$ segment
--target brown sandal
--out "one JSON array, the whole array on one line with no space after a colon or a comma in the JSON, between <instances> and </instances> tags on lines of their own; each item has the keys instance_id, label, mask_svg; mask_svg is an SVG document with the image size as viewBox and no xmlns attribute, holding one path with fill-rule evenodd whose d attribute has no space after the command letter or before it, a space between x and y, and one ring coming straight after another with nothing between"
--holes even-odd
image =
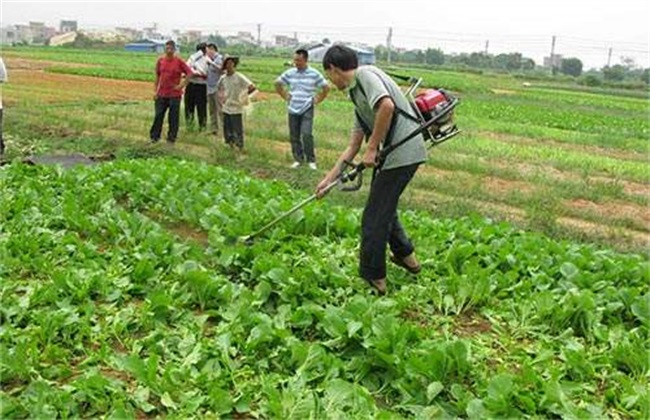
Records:
<instances>
[{"instance_id":1,"label":"brown sandal","mask_svg":"<svg viewBox=\"0 0 650 420\"><path fill-rule=\"evenodd\" d=\"M386 283L384 279L383 285L377 281L374 280L364 279L380 296L382 296L386 294Z\"/></svg>"},{"instance_id":2,"label":"brown sandal","mask_svg":"<svg viewBox=\"0 0 650 420\"><path fill-rule=\"evenodd\" d=\"M420 264L418 264L415 266L410 266L406 264L403 260L398 258L394 255L390 255L390 260L395 264L405 269L412 274L416 275L420 272L422 268Z\"/></svg>"}]
</instances>

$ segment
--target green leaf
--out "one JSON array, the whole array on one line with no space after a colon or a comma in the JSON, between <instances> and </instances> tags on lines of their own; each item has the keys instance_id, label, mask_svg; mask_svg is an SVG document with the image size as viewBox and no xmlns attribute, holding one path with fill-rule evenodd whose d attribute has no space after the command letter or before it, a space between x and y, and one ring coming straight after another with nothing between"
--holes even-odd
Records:
<instances>
[{"instance_id":1,"label":"green leaf","mask_svg":"<svg viewBox=\"0 0 650 420\"><path fill-rule=\"evenodd\" d=\"M634 316L643 324L650 327L650 293L636 299L636 302L631 305L631 310Z\"/></svg>"},{"instance_id":2,"label":"green leaf","mask_svg":"<svg viewBox=\"0 0 650 420\"><path fill-rule=\"evenodd\" d=\"M427 399L429 403L435 399L440 393L444 388L441 382L436 381L428 385L427 390Z\"/></svg>"},{"instance_id":3,"label":"green leaf","mask_svg":"<svg viewBox=\"0 0 650 420\"><path fill-rule=\"evenodd\" d=\"M233 401L231 396L229 392L223 389L218 388L214 388L209 391L210 401L210 405L214 411L218 415L226 415L231 413L233 409Z\"/></svg>"},{"instance_id":4,"label":"green leaf","mask_svg":"<svg viewBox=\"0 0 650 420\"><path fill-rule=\"evenodd\" d=\"M347 334L347 326L345 322L342 318L342 311L338 308L328 307L325 312L325 316L322 321L322 325L325 330L330 336L334 338L338 338Z\"/></svg>"},{"instance_id":5,"label":"green leaf","mask_svg":"<svg viewBox=\"0 0 650 420\"><path fill-rule=\"evenodd\" d=\"M266 275L269 279L276 283L281 283L287 279L288 277L287 271L283 268L276 267L267 272Z\"/></svg>"},{"instance_id":6,"label":"green leaf","mask_svg":"<svg viewBox=\"0 0 650 420\"><path fill-rule=\"evenodd\" d=\"M127 410L121 402L118 406L113 409L107 418L107 419L116 420L122 420L133 419L135 418L134 414L131 410Z\"/></svg>"},{"instance_id":7,"label":"green leaf","mask_svg":"<svg viewBox=\"0 0 650 420\"><path fill-rule=\"evenodd\" d=\"M561 274L567 279L569 279L569 280L573 278L578 274L579 270L573 263L567 262L565 262L561 265L560 270Z\"/></svg>"},{"instance_id":8,"label":"green leaf","mask_svg":"<svg viewBox=\"0 0 650 420\"><path fill-rule=\"evenodd\" d=\"M508 398L513 391L514 388L512 375L506 374L502 374L494 377L490 382L488 386L488 397L495 399L504 399Z\"/></svg>"},{"instance_id":9,"label":"green leaf","mask_svg":"<svg viewBox=\"0 0 650 420\"><path fill-rule=\"evenodd\" d=\"M156 407L149 403L150 392L149 388L145 387L138 387L134 394L134 399L136 403L138 408L139 408L146 413L153 411Z\"/></svg>"},{"instance_id":10,"label":"green leaf","mask_svg":"<svg viewBox=\"0 0 650 420\"><path fill-rule=\"evenodd\" d=\"M347 382L341 379L334 379L328 383L325 392L326 399L325 404L326 413L332 410L341 410L338 412L346 412L341 409L348 407L354 412L367 414L371 407L374 406L374 401L367 389L361 386Z\"/></svg>"},{"instance_id":11,"label":"green leaf","mask_svg":"<svg viewBox=\"0 0 650 420\"><path fill-rule=\"evenodd\" d=\"M161 400L161 402L165 407L170 408L176 410L177 408L176 404L175 404L170 395L166 392L162 395Z\"/></svg>"},{"instance_id":12,"label":"green leaf","mask_svg":"<svg viewBox=\"0 0 650 420\"><path fill-rule=\"evenodd\" d=\"M470 401L467 406L466 413L470 419L483 419L488 417L488 414L481 399L477 399L475 398Z\"/></svg>"},{"instance_id":13,"label":"green leaf","mask_svg":"<svg viewBox=\"0 0 650 420\"><path fill-rule=\"evenodd\" d=\"M351 337L364 326L363 325L362 323L357 321L352 321L347 324L347 327L348 337Z\"/></svg>"}]
</instances>

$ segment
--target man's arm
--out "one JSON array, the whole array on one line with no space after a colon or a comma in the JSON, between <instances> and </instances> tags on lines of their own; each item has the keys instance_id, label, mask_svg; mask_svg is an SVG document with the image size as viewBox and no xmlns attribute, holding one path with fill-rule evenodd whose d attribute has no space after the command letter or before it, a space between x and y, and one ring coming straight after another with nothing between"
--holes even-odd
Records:
<instances>
[{"instance_id":1,"label":"man's arm","mask_svg":"<svg viewBox=\"0 0 650 420\"><path fill-rule=\"evenodd\" d=\"M180 62L181 64L182 69L181 73L185 76L181 78L181 79L177 87L175 88L180 89L184 89L189 83L189 78L194 74L192 70L186 63L181 60Z\"/></svg>"},{"instance_id":2,"label":"man's arm","mask_svg":"<svg viewBox=\"0 0 650 420\"><path fill-rule=\"evenodd\" d=\"M7 71L3 60L0 56L0 83L6 83L8 80Z\"/></svg>"},{"instance_id":3,"label":"man's arm","mask_svg":"<svg viewBox=\"0 0 650 420\"><path fill-rule=\"evenodd\" d=\"M281 77L276 80L275 85L275 89L278 94L286 101L289 101L290 97L288 92L285 88L285 83L283 82Z\"/></svg>"},{"instance_id":4,"label":"man's arm","mask_svg":"<svg viewBox=\"0 0 650 420\"><path fill-rule=\"evenodd\" d=\"M317 105L321 103L327 96L329 94L330 88L328 84L327 84L322 87L322 88L319 93L316 97L313 104Z\"/></svg>"},{"instance_id":5,"label":"man's arm","mask_svg":"<svg viewBox=\"0 0 650 420\"><path fill-rule=\"evenodd\" d=\"M224 82L225 75L221 75L217 83L216 90L217 88L217 98L220 104L223 106L225 102L225 89L223 84Z\"/></svg>"},{"instance_id":6,"label":"man's arm","mask_svg":"<svg viewBox=\"0 0 650 420\"><path fill-rule=\"evenodd\" d=\"M363 162L366 167L374 167L377 160L379 147L386 137L390 128L395 107L391 97L385 96L378 101L375 107L375 120L371 134L368 140L368 144L363 158Z\"/></svg>"},{"instance_id":7,"label":"man's arm","mask_svg":"<svg viewBox=\"0 0 650 420\"><path fill-rule=\"evenodd\" d=\"M160 72L159 68L160 64L160 61L157 61L155 71L154 93L154 101L157 97L159 89L160 76Z\"/></svg>"}]
</instances>

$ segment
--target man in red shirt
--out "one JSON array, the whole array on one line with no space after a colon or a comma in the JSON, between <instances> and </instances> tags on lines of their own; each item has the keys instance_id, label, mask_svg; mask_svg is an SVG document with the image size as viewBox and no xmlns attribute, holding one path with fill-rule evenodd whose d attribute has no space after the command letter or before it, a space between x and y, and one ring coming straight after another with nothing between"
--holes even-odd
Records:
<instances>
[{"instance_id":1,"label":"man in red shirt","mask_svg":"<svg viewBox=\"0 0 650 420\"><path fill-rule=\"evenodd\" d=\"M178 134L180 103L183 93L183 89L187 83L188 77L192 75L192 71L184 61L175 55L176 46L174 41L170 40L165 43L165 55L159 58L156 64L156 74L154 95L155 107L155 116L154 121L150 130L150 138L152 143L157 143L160 139L165 113L169 108L169 116L168 120L169 128L167 135L167 142L174 143Z\"/></svg>"}]
</instances>

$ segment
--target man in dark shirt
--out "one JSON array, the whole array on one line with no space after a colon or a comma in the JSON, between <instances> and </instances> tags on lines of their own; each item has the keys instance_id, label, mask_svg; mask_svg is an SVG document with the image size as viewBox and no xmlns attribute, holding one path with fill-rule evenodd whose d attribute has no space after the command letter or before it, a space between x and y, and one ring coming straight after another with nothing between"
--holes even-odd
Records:
<instances>
[{"instance_id":1,"label":"man in dark shirt","mask_svg":"<svg viewBox=\"0 0 650 420\"><path fill-rule=\"evenodd\" d=\"M165 43L165 55L159 58L156 64L156 73L154 94L155 108L155 116L154 121L150 130L150 138L152 143L157 143L160 139L165 113L169 110L167 141L170 143L174 143L177 137L179 124L180 101L183 94L183 89L187 83L187 78L192 75L192 71L184 61L175 55L176 46L174 41L170 40Z\"/></svg>"}]
</instances>

